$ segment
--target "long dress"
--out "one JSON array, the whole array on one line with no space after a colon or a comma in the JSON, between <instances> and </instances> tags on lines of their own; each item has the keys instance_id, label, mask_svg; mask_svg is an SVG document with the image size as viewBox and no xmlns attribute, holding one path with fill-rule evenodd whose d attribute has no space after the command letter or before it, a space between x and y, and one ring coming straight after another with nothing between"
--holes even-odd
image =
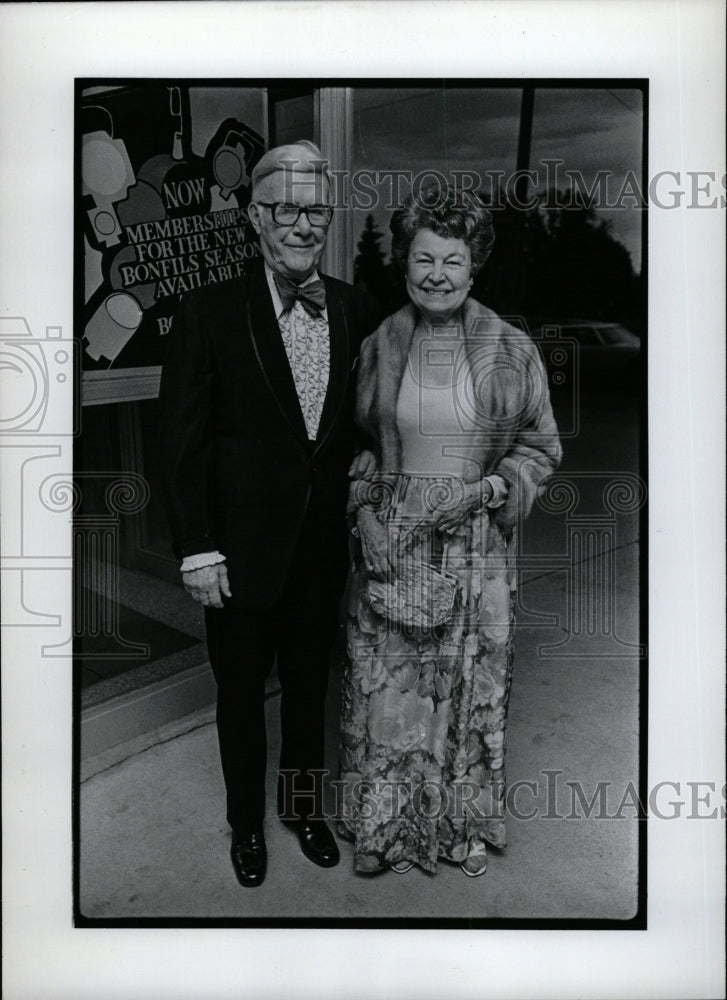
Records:
<instances>
[{"instance_id":1,"label":"long dress","mask_svg":"<svg viewBox=\"0 0 727 1000\"><path fill-rule=\"evenodd\" d=\"M402 474L385 478L386 502L380 504L379 520L387 526L390 546L399 552L399 568L417 561L440 567L456 577L455 609L447 622L432 629L394 625L376 612L368 595L368 577L359 546L348 587L348 663L343 686L340 756L340 832L355 842L354 868L361 872L374 872L406 860L434 873L439 858L461 863L486 854L485 843L505 847L504 766L507 709L512 676L514 605L507 537L485 510L471 515L447 537L432 529L431 504L456 494L463 481L476 478L458 446L467 437L469 415L460 402L468 397L467 370L449 384L427 385L415 368L412 349L397 401L397 425L402 445Z\"/></svg>"}]
</instances>

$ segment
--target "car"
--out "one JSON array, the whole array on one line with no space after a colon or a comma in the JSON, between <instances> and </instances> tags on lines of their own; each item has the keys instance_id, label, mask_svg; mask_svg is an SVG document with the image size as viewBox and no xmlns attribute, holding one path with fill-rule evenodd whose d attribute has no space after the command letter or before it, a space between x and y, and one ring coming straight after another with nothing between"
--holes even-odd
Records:
<instances>
[{"instance_id":1,"label":"car","mask_svg":"<svg viewBox=\"0 0 727 1000\"><path fill-rule=\"evenodd\" d=\"M640 338L619 322L611 322L571 319L540 321L530 326L531 335L539 347L547 369L551 392L572 392L574 385L589 391L632 391L640 385L642 348Z\"/></svg>"}]
</instances>

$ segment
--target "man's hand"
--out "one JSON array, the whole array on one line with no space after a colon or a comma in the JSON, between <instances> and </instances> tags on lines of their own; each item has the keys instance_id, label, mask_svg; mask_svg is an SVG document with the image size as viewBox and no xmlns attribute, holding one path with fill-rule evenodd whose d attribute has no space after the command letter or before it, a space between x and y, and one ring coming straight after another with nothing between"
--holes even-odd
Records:
<instances>
[{"instance_id":1,"label":"man's hand","mask_svg":"<svg viewBox=\"0 0 727 1000\"><path fill-rule=\"evenodd\" d=\"M209 606L219 608L223 607L222 596L231 597L226 565L221 563L182 573L184 587L194 600L205 606Z\"/></svg>"},{"instance_id":2,"label":"man's hand","mask_svg":"<svg viewBox=\"0 0 727 1000\"><path fill-rule=\"evenodd\" d=\"M455 500L446 500L432 510L432 521L436 530L444 534L450 534L469 517L473 510L482 505L493 494L489 484L485 485L480 481L463 484L461 495Z\"/></svg>"},{"instance_id":3,"label":"man's hand","mask_svg":"<svg viewBox=\"0 0 727 1000\"><path fill-rule=\"evenodd\" d=\"M365 449L356 456L351 464L348 474L350 479L359 480L370 480L376 472L377 465L375 455L369 449Z\"/></svg>"}]
</instances>

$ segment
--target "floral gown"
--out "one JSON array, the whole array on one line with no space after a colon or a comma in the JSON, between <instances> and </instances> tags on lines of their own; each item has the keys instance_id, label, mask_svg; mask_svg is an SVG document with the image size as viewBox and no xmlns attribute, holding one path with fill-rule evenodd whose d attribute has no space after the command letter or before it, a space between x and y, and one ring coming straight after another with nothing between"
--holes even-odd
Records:
<instances>
[{"instance_id":1,"label":"floral gown","mask_svg":"<svg viewBox=\"0 0 727 1000\"><path fill-rule=\"evenodd\" d=\"M486 511L468 517L446 541L426 523L432 490L451 490L452 480L398 474L389 504L377 515L387 526L390 544L398 546L399 558L437 565L457 577L454 612L444 624L431 629L396 625L375 612L367 594L368 577L359 550L348 585L348 664L343 687L341 742L341 808L339 830L355 842L354 869L370 873L407 860L435 872L438 858L462 863L471 855L485 854L485 843L505 847L504 794L504 760L507 711L512 672L514 602L508 560L508 539Z\"/></svg>"}]
</instances>

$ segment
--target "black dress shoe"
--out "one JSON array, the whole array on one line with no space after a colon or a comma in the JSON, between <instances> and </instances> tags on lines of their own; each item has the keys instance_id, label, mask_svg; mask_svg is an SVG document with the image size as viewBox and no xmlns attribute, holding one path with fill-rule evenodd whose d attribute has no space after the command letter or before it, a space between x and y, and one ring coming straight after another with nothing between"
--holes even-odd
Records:
<instances>
[{"instance_id":1,"label":"black dress shoe","mask_svg":"<svg viewBox=\"0 0 727 1000\"><path fill-rule=\"evenodd\" d=\"M311 861L321 867L332 867L338 864L340 860L340 853L334 837L323 820L307 819L301 819L295 824L295 828L303 854Z\"/></svg>"},{"instance_id":2,"label":"black dress shoe","mask_svg":"<svg viewBox=\"0 0 727 1000\"><path fill-rule=\"evenodd\" d=\"M267 852L262 828L259 828L246 835L240 835L233 830L232 836L231 855L232 864L238 881L242 886L253 887L261 885L265 878L267 867Z\"/></svg>"}]
</instances>

